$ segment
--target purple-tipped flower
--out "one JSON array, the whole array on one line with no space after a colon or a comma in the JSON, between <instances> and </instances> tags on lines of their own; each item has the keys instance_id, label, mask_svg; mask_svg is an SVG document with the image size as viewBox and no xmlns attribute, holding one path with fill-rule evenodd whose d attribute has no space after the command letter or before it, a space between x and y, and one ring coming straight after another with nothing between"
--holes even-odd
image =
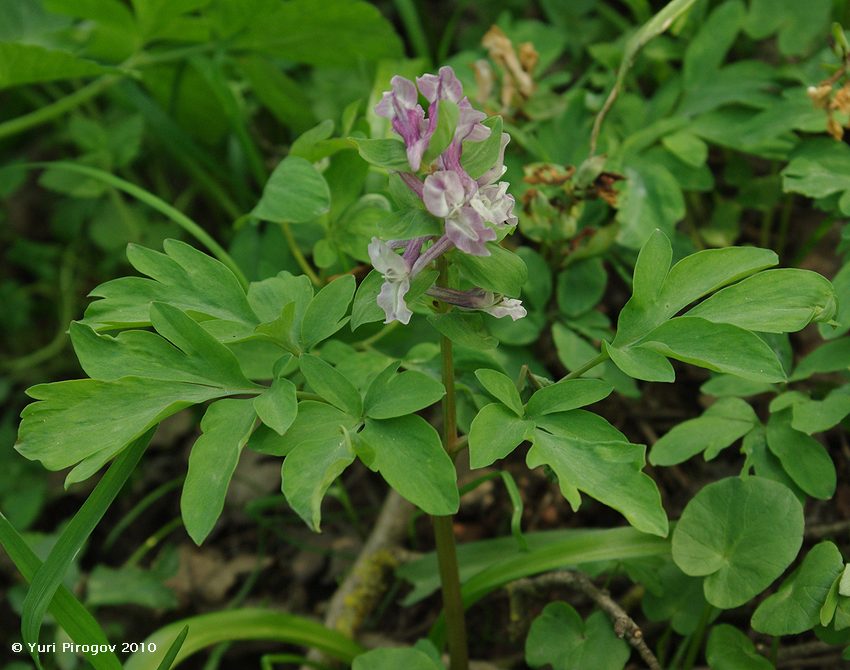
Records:
<instances>
[{"instance_id":1,"label":"purple-tipped flower","mask_svg":"<svg viewBox=\"0 0 850 670\"><path fill-rule=\"evenodd\" d=\"M463 291L449 288L433 286L427 290L427 294L443 302L454 305L465 310L474 310L486 312L497 318L509 316L515 321L526 316L527 313L520 300L511 298L478 288Z\"/></svg>"},{"instance_id":2,"label":"purple-tipped flower","mask_svg":"<svg viewBox=\"0 0 850 670\"><path fill-rule=\"evenodd\" d=\"M436 119L432 119L431 123L426 122L424 110L418 103L418 93L412 81L397 75L392 78L392 91L384 92L382 99L375 108L375 114L392 120L392 128L404 139L409 163L415 172L419 169L422 157L428 145L436 127Z\"/></svg>"},{"instance_id":3,"label":"purple-tipped flower","mask_svg":"<svg viewBox=\"0 0 850 670\"><path fill-rule=\"evenodd\" d=\"M462 158L464 143L485 141L492 131L482 123L486 115L473 108L452 68L443 66L437 74L424 74L414 82L399 76L392 77L392 91L385 92L375 110L378 115L391 119L393 128L404 140L411 172L401 172L401 179L422 201L428 212L444 222L443 236L385 243L374 237L368 248L373 265L385 279L377 303L384 309L388 322L397 320L407 324L412 314L405 301L411 279L438 257L453 248L472 255L490 256L486 243L497 240L496 230L515 225L517 220L513 214L514 198L507 193L508 183L498 181L504 172L504 152L510 136L501 134L499 156L495 163L477 179L472 178L463 167ZM503 297L481 289L457 293L449 302L465 309L478 309L498 317L509 316L515 320L526 315L520 301ZM422 160L435 133L441 100L458 105L458 120L449 144L431 164L422 166ZM419 104L419 93L428 103L428 116ZM421 167L428 173L424 180L417 175ZM399 247L407 247L401 256L393 250Z\"/></svg>"}]
</instances>

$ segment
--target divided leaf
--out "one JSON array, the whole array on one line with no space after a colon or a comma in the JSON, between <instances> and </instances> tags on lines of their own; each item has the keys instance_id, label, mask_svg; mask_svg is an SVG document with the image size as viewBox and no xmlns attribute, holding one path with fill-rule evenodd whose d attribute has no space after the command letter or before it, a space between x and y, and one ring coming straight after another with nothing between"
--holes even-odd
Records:
<instances>
[{"instance_id":1,"label":"divided leaf","mask_svg":"<svg viewBox=\"0 0 850 670\"><path fill-rule=\"evenodd\" d=\"M358 390L346 377L325 361L315 356L305 354L300 359L300 368L310 386L317 393L336 407L354 416L360 416L363 411L362 399Z\"/></svg>"},{"instance_id":2,"label":"divided leaf","mask_svg":"<svg viewBox=\"0 0 850 670\"><path fill-rule=\"evenodd\" d=\"M280 435L284 435L293 423L297 415L298 408L296 386L286 378L279 378L274 380L271 386L265 391L253 399L253 406L257 415L263 423Z\"/></svg>"},{"instance_id":3,"label":"divided leaf","mask_svg":"<svg viewBox=\"0 0 850 670\"><path fill-rule=\"evenodd\" d=\"M601 417L582 410L575 410L547 416L539 420L532 439L533 445L527 455L527 465L531 468L546 464L557 474L561 491L576 511L580 504L579 490L618 511L638 530L663 537L667 535L668 523L655 482L642 471L645 461L645 446L629 443L622 434Z\"/></svg>"},{"instance_id":4,"label":"divided leaf","mask_svg":"<svg viewBox=\"0 0 850 670\"><path fill-rule=\"evenodd\" d=\"M277 223L303 223L314 220L330 209L330 193L328 185L321 173L309 161L297 156L287 156L278 164L265 185L260 200L251 213L256 218Z\"/></svg>"},{"instance_id":5,"label":"divided leaf","mask_svg":"<svg viewBox=\"0 0 850 670\"><path fill-rule=\"evenodd\" d=\"M396 374L399 364L394 362L384 370L371 382L364 399L364 414L375 419L386 419L411 414L434 404L444 396L445 390L440 382L423 373L411 370Z\"/></svg>"},{"instance_id":6,"label":"divided leaf","mask_svg":"<svg viewBox=\"0 0 850 670\"><path fill-rule=\"evenodd\" d=\"M564 380L537 390L528 401L525 410L529 417L540 417L545 415L573 410L599 401L607 397L613 390L613 386L608 382L598 379L582 379Z\"/></svg>"},{"instance_id":7,"label":"divided leaf","mask_svg":"<svg viewBox=\"0 0 850 670\"><path fill-rule=\"evenodd\" d=\"M459 497L454 464L444 449L436 430L417 414L383 420L367 419L365 428L358 434L355 448L358 456L372 471L378 471L393 489L425 512L432 515L447 515L456 513L459 505Z\"/></svg>"},{"instance_id":8,"label":"divided leaf","mask_svg":"<svg viewBox=\"0 0 850 670\"><path fill-rule=\"evenodd\" d=\"M520 444L531 436L534 426L532 421L520 418L501 403L491 403L482 408L472 421L468 438L470 465L473 468L487 467L496 461L507 456Z\"/></svg>"},{"instance_id":9,"label":"divided leaf","mask_svg":"<svg viewBox=\"0 0 850 670\"><path fill-rule=\"evenodd\" d=\"M708 461L721 451L749 432L759 423L758 418L750 405L739 398L729 397L718 400L701 416L678 424L652 446L649 459L653 465L669 466L681 463L704 450Z\"/></svg>"},{"instance_id":10,"label":"divided leaf","mask_svg":"<svg viewBox=\"0 0 850 670\"><path fill-rule=\"evenodd\" d=\"M480 369L475 372L475 375L484 388L494 397L519 416L523 416L523 405L518 391L513 381L505 375L495 370L489 369Z\"/></svg>"},{"instance_id":11,"label":"divided leaf","mask_svg":"<svg viewBox=\"0 0 850 670\"><path fill-rule=\"evenodd\" d=\"M202 435L195 442L191 451L180 503L184 526L191 537L199 546L211 531L223 510L226 493L241 452L253 430L256 414L251 400L224 399L210 405L201 422Z\"/></svg>"},{"instance_id":12,"label":"divided leaf","mask_svg":"<svg viewBox=\"0 0 850 670\"><path fill-rule=\"evenodd\" d=\"M125 277L106 282L93 290L89 295L103 299L90 303L81 322L97 330L146 326L150 324L150 302L164 302L188 313L240 323L252 328L259 321L248 303L245 292L234 274L224 264L187 244L176 240L164 240L164 254L133 244L128 245L127 256L132 267L151 278Z\"/></svg>"},{"instance_id":13,"label":"divided leaf","mask_svg":"<svg viewBox=\"0 0 850 670\"><path fill-rule=\"evenodd\" d=\"M321 514L321 503L329 487L336 479L353 461L355 457L347 432L338 428L337 435L303 441L288 453L282 467L282 490L293 510L316 532L320 532Z\"/></svg>"}]
</instances>

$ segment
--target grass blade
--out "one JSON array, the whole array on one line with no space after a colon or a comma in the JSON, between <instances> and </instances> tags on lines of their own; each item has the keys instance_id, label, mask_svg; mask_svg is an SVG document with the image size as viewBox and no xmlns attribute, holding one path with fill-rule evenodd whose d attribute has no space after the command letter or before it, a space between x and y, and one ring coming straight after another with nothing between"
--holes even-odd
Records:
<instances>
[{"instance_id":1,"label":"grass blade","mask_svg":"<svg viewBox=\"0 0 850 670\"><path fill-rule=\"evenodd\" d=\"M46 560L33 576L23 607L21 632L24 643L37 643L44 616L70 564L136 467L153 433L153 429L127 446L110 466L80 509L65 528ZM42 667L36 651L31 654L37 666Z\"/></svg>"},{"instance_id":2,"label":"grass blade","mask_svg":"<svg viewBox=\"0 0 850 670\"><path fill-rule=\"evenodd\" d=\"M350 664L356 656L366 651L359 644L342 634L306 618L264 609L240 609L196 616L172 623L160 629L147 638L144 645L156 644L158 651L132 654L126 661L123 670L160 670L168 642L181 629L188 626L190 630L175 660L175 666L196 652L221 642L247 640L262 640L288 643L317 649L346 664Z\"/></svg>"},{"instance_id":3,"label":"grass blade","mask_svg":"<svg viewBox=\"0 0 850 670\"><path fill-rule=\"evenodd\" d=\"M60 585L54 595L48 609L58 623L76 644L108 645L109 641L96 620L64 585ZM0 512L0 544L25 580L30 582L43 565L14 527L9 522L4 515ZM96 670L121 670L121 665L116 655L111 652L85 655L90 665Z\"/></svg>"},{"instance_id":4,"label":"grass blade","mask_svg":"<svg viewBox=\"0 0 850 670\"><path fill-rule=\"evenodd\" d=\"M171 670L173 664L189 633L189 626L185 625L167 651L162 661L156 670Z\"/></svg>"}]
</instances>

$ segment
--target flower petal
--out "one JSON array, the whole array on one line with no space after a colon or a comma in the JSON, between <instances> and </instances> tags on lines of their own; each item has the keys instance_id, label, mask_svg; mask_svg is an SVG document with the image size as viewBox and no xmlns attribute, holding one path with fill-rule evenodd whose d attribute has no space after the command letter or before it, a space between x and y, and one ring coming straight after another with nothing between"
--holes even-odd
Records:
<instances>
[{"instance_id":1,"label":"flower petal","mask_svg":"<svg viewBox=\"0 0 850 670\"><path fill-rule=\"evenodd\" d=\"M502 318L509 315L513 321L515 321L526 316L527 312L520 300L510 298L502 297L500 301L489 307L482 308L482 311L486 312L497 318Z\"/></svg>"},{"instance_id":2,"label":"flower petal","mask_svg":"<svg viewBox=\"0 0 850 670\"><path fill-rule=\"evenodd\" d=\"M412 316L412 311L406 306L405 297L410 287L410 283L409 279L405 278L397 282L385 281L377 298L377 304L384 310L386 318L385 323L389 323L393 321L399 321L404 324L408 324Z\"/></svg>"},{"instance_id":3,"label":"flower petal","mask_svg":"<svg viewBox=\"0 0 850 670\"><path fill-rule=\"evenodd\" d=\"M395 252L390 245L374 236L368 246L369 257L376 270L383 275L386 280L391 281L399 281L408 276L410 268L404 258Z\"/></svg>"},{"instance_id":4,"label":"flower petal","mask_svg":"<svg viewBox=\"0 0 850 670\"><path fill-rule=\"evenodd\" d=\"M431 214L440 217L447 217L458 207L466 201L466 192L460 176L457 172L444 170L433 173L426 178L423 189L423 200L426 207Z\"/></svg>"},{"instance_id":5,"label":"flower petal","mask_svg":"<svg viewBox=\"0 0 850 670\"><path fill-rule=\"evenodd\" d=\"M457 248L472 255L483 256L491 255L485 243L496 239L496 232L485 225L480 215L471 207L460 207L451 216L446 219L446 235Z\"/></svg>"}]
</instances>

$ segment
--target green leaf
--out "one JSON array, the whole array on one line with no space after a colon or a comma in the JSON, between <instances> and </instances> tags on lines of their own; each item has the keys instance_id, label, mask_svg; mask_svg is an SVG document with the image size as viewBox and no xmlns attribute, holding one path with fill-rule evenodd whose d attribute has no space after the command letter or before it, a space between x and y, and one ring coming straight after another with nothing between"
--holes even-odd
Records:
<instances>
[{"instance_id":1,"label":"green leaf","mask_svg":"<svg viewBox=\"0 0 850 670\"><path fill-rule=\"evenodd\" d=\"M702 580L684 574L672 561L668 561L656 572L661 588L657 593L648 588L641 602L644 613L652 622L661 622L668 621L675 632L683 636L692 635L697 629L707 604L703 595Z\"/></svg>"},{"instance_id":2,"label":"green leaf","mask_svg":"<svg viewBox=\"0 0 850 670\"><path fill-rule=\"evenodd\" d=\"M165 304L156 304L151 310L151 319L157 322L158 335L148 331L133 330L122 332L116 338L98 334L88 326L77 322L71 324L70 333L73 345L83 370L93 379L113 381L130 375L163 381L176 381L218 387L223 393L227 389L250 389L253 385L244 376L234 355L180 310Z\"/></svg>"},{"instance_id":3,"label":"green leaf","mask_svg":"<svg viewBox=\"0 0 850 670\"><path fill-rule=\"evenodd\" d=\"M716 670L773 670L774 666L770 661L756 651L755 645L746 635L736 628L728 624L720 624L712 628L708 638L706 657L711 669Z\"/></svg>"},{"instance_id":4,"label":"green leaf","mask_svg":"<svg viewBox=\"0 0 850 670\"><path fill-rule=\"evenodd\" d=\"M674 225L685 215L685 206L682 191L675 177L662 165L644 160L640 160L625 168L625 188L619 193L617 220L620 225L618 241L629 248L640 248L657 227L662 227L664 231L672 232Z\"/></svg>"},{"instance_id":5,"label":"green leaf","mask_svg":"<svg viewBox=\"0 0 850 670\"><path fill-rule=\"evenodd\" d=\"M328 284L317 293L306 309L301 325L301 340L305 349L310 349L317 344L331 336L344 326L347 321L345 317L357 286L354 277L350 275L345 275Z\"/></svg>"},{"instance_id":6,"label":"green leaf","mask_svg":"<svg viewBox=\"0 0 850 670\"><path fill-rule=\"evenodd\" d=\"M422 159L422 164L427 166L433 161L448 147L454 136L459 117L459 110L457 104L445 99L438 102L437 111L437 125L427 147Z\"/></svg>"},{"instance_id":7,"label":"green leaf","mask_svg":"<svg viewBox=\"0 0 850 670\"><path fill-rule=\"evenodd\" d=\"M552 277L547 263L539 253L529 247L523 246L516 249L516 254L525 262L527 269L527 278L522 291L523 295L533 307L539 310L544 310L550 300L552 289Z\"/></svg>"},{"instance_id":8,"label":"green leaf","mask_svg":"<svg viewBox=\"0 0 850 670\"><path fill-rule=\"evenodd\" d=\"M166 653L156 670L171 670L178 654L187 637L188 637L189 629L188 625L185 625L168 648Z\"/></svg>"},{"instance_id":9,"label":"green leaf","mask_svg":"<svg viewBox=\"0 0 850 670\"><path fill-rule=\"evenodd\" d=\"M777 31L779 51L785 56L802 55L826 34L832 6L829 0L814 0L804 6L794 0L753 0L747 17L746 32L755 39L760 40Z\"/></svg>"},{"instance_id":10,"label":"green leaf","mask_svg":"<svg viewBox=\"0 0 850 670\"><path fill-rule=\"evenodd\" d=\"M473 349L494 349L498 344L498 340L489 334L481 314L454 310L447 313L432 314L427 317L429 322L439 332L447 337L455 344Z\"/></svg>"},{"instance_id":11,"label":"green leaf","mask_svg":"<svg viewBox=\"0 0 850 670\"><path fill-rule=\"evenodd\" d=\"M792 381L798 381L816 374L841 371L850 368L850 337L846 337L823 344L806 356L799 362L790 379Z\"/></svg>"},{"instance_id":12,"label":"green leaf","mask_svg":"<svg viewBox=\"0 0 850 670\"><path fill-rule=\"evenodd\" d=\"M459 500L454 464L444 449L436 430L417 414L383 420L367 419L365 428L358 436L355 448L360 459L371 469L380 473L390 486L405 498L428 514L435 515L453 514L458 510Z\"/></svg>"},{"instance_id":13,"label":"green leaf","mask_svg":"<svg viewBox=\"0 0 850 670\"><path fill-rule=\"evenodd\" d=\"M209 406L201 422L202 435L195 441L191 451L180 503L182 518L187 532L196 544L200 545L212 530L222 511L228 487L242 451L253 429L256 416L252 400L225 399L217 401Z\"/></svg>"},{"instance_id":14,"label":"green leaf","mask_svg":"<svg viewBox=\"0 0 850 670\"><path fill-rule=\"evenodd\" d=\"M353 416L360 416L363 411L362 399L358 390L347 378L323 360L313 355L305 355L300 358L300 366L301 370L312 389L335 406Z\"/></svg>"},{"instance_id":15,"label":"green leaf","mask_svg":"<svg viewBox=\"0 0 850 670\"><path fill-rule=\"evenodd\" d=\"M839 595L846 597L850 597L850 567L846 566L845 565L841 573L838 585L838 591Z\"/></svg>"},{"instance_id":16,"label":"green leaf","mask_svg":"<svg viewBox=\"0 0 850 670\"><path fill-rule=\"evenodd\" d=\"M411 169L404 143L395 139L377 139L351 138L356 145L359 153L362 158L372 165L393 171L402 172L409 172Z\"/></svg>"},{"instance_id":17,"label":"green leaf","mask_svg":"<svg viewBox=\"0 0 850 670\"><path fill-rule=\"evenodd\" d=\"M135 652L125 661L124 670L158 670L173 641L184 628L188 627L189 632L174 662L178 664L200 651L223 642L257 640L289 644L317 649L344 663L349 663L364 650L360 645L343 634L330 629L308 618L260 608L244 608L199 615L176 621L161 628L149 636L144 642L144 651ZM154 652L146 651L151 648L156 648Z\"/></svg>"},{"instance_id":18,"label":"green leaf","mask_svg":"<svg viewBox=\"0 0 850 670\"><path fill-rule=\"evenodd\" d=\"M706 452L705 457L707 461L713 458L721 451L749 432L759 423L758 418L750 405L739 398L730 397L720 399L710 407L702 416L685 421L677 425L653 445L649 457L650 464L661 466L669 466L683 462L702 451Z\"/></svg>"},{"instance_id":19,"label":"green leaf","mask_svg":"<svg viewBox=\"0 0 850 670\"><path fill-rule=\"evenodd\" d=\"M490 256L476 256L460 253L455 255L454 259L462 274L466 279L476 286L512 297L519 297L523 286L527 279L527 269L525 263L520 256L492 242L486 245L490 252Z\"/></svg>"},{"instance_id":20,"label":"green leaf","mask_svg":"<svg viewBox=\"0 0 850 670\"><path fill-rule=\"evenodd\" d=\"M646 264L639 261L636 267L638 292L627 302L620 314L617 331L613 344L620 348L635 341L695 301L725 286L778 263L777 254L770 250L745 247L732 247L721 249L707 249L687 256L675 264L666 275L660 289L657 288L658 279L669 256L668 247L669 243L657 238L662 232L656 232L647 244L653 246L647 253ZM656 261L660 264L659 269L653 265Z\"/></svg>"},{"instance_id":21,"label":"green leaf","mask_svg":"<svg viewBox=\"0 0 850 670\"><path fill-rule=\"evenodd\" d=\"M822 400L818 401L809 399L805 399L792 405L792 418L791 425L794 429L810 435L814 433L822 432L835 426L846 416L850 413L850 387L841 387L832 391Z\"/></svg>"},{"instance_id":22,"label":"green leaf","mask_svg":"<svg viewBox=\"0 0 850 670\"><path fill-rule=\"evenodd\" d=\"M484 140L480 142L463 141L462 146L461 165L468 174L474 179L478 179L494 166L498 159L500 152L502 130L503 122L501 116L492 116L483 121L483 125L491 129L491 134Z\"/></svg>"},{"instance_id":23,"label":"green leaf","mask_svg":"<svg viewBox=\"0 0 850 670\"><path fill-rule=\"evenodd\" d=\"M733 477L714 482L701 489L685 508L672 536L672 549L674 561L686 574L705 577L704 590L707 601L716 607L727 609L740 606L760 593L782 574L795 558L802 543L804 523L802 506L790 489L781 484L759 477L737 478Z\"/></svg>"},{"instance_id":24,"label":"green leaf","mask_svg":"<svg viewBox=\"0 0 850 670\"><path fill-rule=\"evenodd\" d=\"M10 87L52 81L93 77L113 71L113 68L105 67L93 61L81 58L67 51L50 50L38 45L6 42L0 42L0 90Z\"/></svg>"},{"instance_id":25,"label":"green leaf","mask_svg":"<svg viewBox=\"0 0 850 670\"><path fill-rule=\"evenodd\" d=\"M837 143L830 139L823 138L819 141L814 141L805 145L805 150L792 159L782 171L782 183L783 191L797 193L816 199L839 194L838 208L843 214L848 214L847 193L850 189L850 149L842 143Z\"/></svg>"},{"instance_id":26,"label":"green leaf","mask_svg":"<svg viewBox=\"0 0 850 670\"><path fill-rule=\"evenodd\" d=\"M593 612L585 622L575 609L563 602L554 602L548 604L539 616L532 622L525 644L525 660L533 669L545 666L558 670L585 670L589 668L604 668L612 670L622 670L631 655L631 650L627 643L616 635L606 615L600 611Z\"/></svg>"},{"instance_id":27,"label":"green leaf","mask_svg":"<svg viewBox=\"0 0 850 670\"><path fill-rule=\"evenodd\" d=\"M705 164L708 156L708 147L706 143L696 135L690 132L682 130L666 136L661 139L662 143L673 155L686 164L695 167L699 167Z\"/></svg>"},{"instance_id":28,"label":"green leaf","mask_svg":"<svg viewBox=\"0 0 850 670\"><path fill-rule=\"evenodd\" d=\"M622 372L635 379L658 382L671 382L675 380L675 371L672 365L664 355L650 349L640 346L632 346L620 349L613 346L604 341L602 347L611 360Z\"/></svg>"},{"instance_id":29,"label":"green leaf","mask_svg":"<svg viewBox=\"0 0 850 670\"><path fill-rule=\"evenodd\" d=\"M669 272L672 255L672 247L669 239L660 229L655 229L639 252L634 271L631 302L641 305L652 305L660 294L664 280Z\"/></svg>"},{"instance_id":30,"label":"green leaf","mask_svg":"<svg viewBox=\"0 0 850 670\"><path fill-rule=\"evenodd\" d=\"M374 5L358 0L325 0L320 4L307 0L295 0L285 3L262 3L253 11L246 11L243 0L228 0L223 4L231 6L231 14L224 18L227 30L236 35L232 45L239 49L261 52L289 61L320 66L348 68L361 61L377 61L383 59L397 59L403 56L402 44L392 25ZM241 25L231 20L234 14L242 20Z\"/></svg>"},{"instance_id":31,"label":"green leaf","mask_svg":"<svg viewBox=\"0 0 850 670\"><path fill-rule=\"evenodd\" d=\"M321 504L327 490L342 472L353 462L355 455L347 432L338 430L335 436L303 441L287 454L282 467L282 490L294 511L316 532L320 532L321 514Z\"/></svg>"},{"instance_id":32,"label":"green leaf","mask_svg":"<svg viewBox=\"0 0 850 670\"><path fill-rule=\"evenodd\" d=\"M34 574L23 605L21 629L24 644L38 643L43 618L70 565L94 529L100 521L138 464L153 434L149 432L135 440L109 468L86 500L62 532L47 558ZM39 667L38 653L30 652Z\"/></svg>"},{"instance_id":33,"label":"green leaf","mask_svg":"<svg viewBox=\"0 0 850 670\"><path fill-rule=\"evenodd\" d=\"M800 634L815 627L820 622L820 611L834 582L840 575L844 565L841 554L834 543L826 541L818 544L809 551L800 566L782 585L776 593L770 596L759 605L752 617L752 626L754 630L770 635L779 636Z\"/></svg>"},{"instance_id":34,"label":"green leaf","mask_svg":"<svg viewBox=\"0 0 850 670\"><path fill-rule=\"evenodd\" d=\"M727 324L715 324L700 318L687 316L671 319L647 334L641 344L645 347L672 358L718 372L729 373L752 380L772 383L785 381L786 377L780 361L769 345L752 332Z\"/></svg>"},{"instance_id":35,"label":"green leaf","mask_svg":"<svg viewBox=\"0 0 850 670\"><path fill-rule=\"evenodd\" d=\"M127 246L127 257L132 267L151 278L126 277L110 281L95 288L90 295L104 299L93 302L87 309L83 323L97 330L146 326L150 324L150 302L163 302L189 313L253 326L257 321L257 317L249 305L245 292L235 275L222 263L185 243L167 239L164 243L165 255L133 244Z\"/></svg>"},{"instance_id":36,"label":"green leaf","mask_svg":"<svg viewBox=\"0 0 850 670\"><path fill-rule=\"evenodd\" d=\"M440 382L423 373L411 370L396 374L399 365L397 362L391 364L370 383L364 398L364 414L374 419L386 419L411 414L434 404L445 395L445 389Z\"/></svg>"},{"instance_id":37,"label":"green leaf","mask_svg":"<svg viewBox=\"0 0 850 670\"><path fill-rule=\"evenodd\" d=\"M767 425L767 441L770 451L780 460L783 468L797 485L810 496L824 500L830 499L836 490L836 472L835 467L825 447L815 439L791 427L791 410L784 410L771 415Z\"/></svg>"},{"instance_id":38,"label":"green leaf","mask_svg":"<svg viewBox=\"0 0 850 670\"><path fill-rule=\"evenodd\" d=\"M253 403L254 410L262 422L280 435L285 434L292 424L297 415L298 408L295 385L287 379L279 378L274 380L269 388L261 394L254 398Z\"/></svg>"},{"instance_id":39,"label":"green leaf","mask_svg":"<svg viewBox=\"0 0 850 670\"><path fill-rule=\"evenodd\" d=\"M719 291L689 311L686 315L698 317L717 323L728 323L752 331L777 333L797 332L813 321L828 321L834 316L836 307L835 293L830 282L813 271L785 268L764 271Z\"/></svg>"},{"instance_id":40,"label":"green leaf","mask_svg":"<svg viewBox=\"0 0 850 670\"><path fill-rule=\"evenodd\" d=\"M475 468L487 467L499 459L506 457L520 444L525 440L530 438L534 425L532 421L520 419L516 414L508 409L502 403L491 403L482 408L472 421L469 433L469 449L470 467Z\"/></svg>"},{"instance_id":41,"label":"green leaf","mask_svg":"<svg viewBox=\"0 0 850 670\"><path fill-rule=\"evenodd\" d=\"M262 197L251 213L256 218L277 223L302 223L314 220L330 209L330 192L324 177L308 160L295 156L288 156L279 163L264 186Z\"/></svg>"},{"instance_id":42,"label":"green leaf","mask_svg":"<svg viewBox=\"0 0 850 670\"><path fill-rule=\"evenodd\" d=\"M570 380L564 380L537 390L531 397L526 406L526 413L531 417L540 417L544 415L576 409L599 401L610 395L613 389L612 385L605 381L596 379L574 379Z\"/></svg>"},{"instance_id":43,"label":"green leaf","mask_svg":"<svg viewBox=\"0 0 850 670\"><path fill-rule=\"evenodd\" d=\"M583 260L572 264L565 270L559 273L557 279L557 300L561 313L569 317L577 317L596 306L604 294L608 276L601 259L597 257Z\"/></svg>"},{"instance_id":44,"label":"green leaf","mask_svg":"<svg viewBox=\"0 0 850 670\"><path fill-rule=\"evenodd\" d=\"M76 380L34 386L26 392L37 401L27 406L22 413L17 450L28 459L41 461L49 470L59 470L81 462L65 479L69 484L87 478L127 445L165 418L191 405L207 401L221 395L220 389L199 385L128 377L114 381Z\"/></svg>"},{"instance_id":45,"label":"green leaf","mask_svg":"<svg viewBox=\"0 0 850 670\"><path fill-rule=\"evenodd\" d=\"M522 578L570 566L607 561L625 561L636 558L657 557L669 555L669 540L646 534L627 526L609 529L571 529L525 533L529 551L522 550L513 537L503 537L460 544L457 548L464 603L467 608L488 594L504 585ZM406 606L420 601L440 588L440 583L436 552L430 552L423 557L399 567L397 575L413 584L414 589L403 601Z\"/></svg>"},{"instance_id":46,"label":"green leaf","mask_svg":"<svg viewBox=\"0 0 850 670\"><path fill-rule=\"evenodd\" d=\"M100 645L108 645L109 641L96 620L88 611L60 581L49 605L49 611L59 624L73 641L79 644ZM41 568L42 563L17 531L0 512L0 545L26 581L30 582ZM95 670L120 670L122 666L114 652L97 653L85 652L83 654Z\"/></svg>"},{"instance_id":47,"label":"green leaf","mask_svg":"<svg viewBox=\"0 0 850 670\"><path fill-rule=\"evenodd\" d=\"M153 609L174 609L178 603L174 591L162 583L162 579L152 571L132 566L125 566L115 569L102 565L97 565L88 576L86 590L86 603L92 607L133 604Z\"/></svg>"},{"instance_id":48,"label":"green leaf","mask_svg":"<svg viewBox=\"0 0 850 670\"><path fill-rule=\"evenodd\" d=\"M379 272L373 269L359 285L355 294L353 305L350 325L352 331L367 323L385 320L385 312L377 305L377 298L383 283L383 278Z\"/></svg>"},{"instance_id":49,"label":"green leaf","mask_svg":"<svg viewBox=\"0 0 850 670\"><path fill-rule=\"evenodd\" d=\"M519 416L522 417L524 413L523 406L519 393L514 382L507 376L495 370L489 369L478 369L475 374L481 384L489 393Z\"/></svg>"},{"instance_id":50,"label":"green leaf","mask_svg":"<svg viewBox=\"0 0 850 670\"><path fill-rule=\"evenodd\" d=\"M544 417L538 421L532 439L533 445L527 455L526 461L529 468L548 465L557 473L560 489L575 511L580 506L579 490L618 511L638 530L660 536L667 536L668 524L657 487L652 479L642 471L645 461L645 446L629 443L621 433L599 416L582 410L574 410Z\"/></svg>"},{"instance_id":51,"label":"green leaf","mask_svg":"<svg viewBox=\"0 0 850 670\"><path fill-rule=\"evenodd\" d=\"M370 651L356 658L352 666L352 670L397 670L401 668L408 670L444 670L444 666L437 662L424 652L415 648L378 648Z\"/></svg>"},{"instance_id":52,"label":"green leaf","mask_svg":"<svg viewBox=\"0 0 850 670\"><path fill-rule=\"evenodd\" d=\"M312 439L324 439L329 440L343 433L342 429L354 431L360 421L331 405L313 400L305 400L298 403L298 412L294 422L280 441L284 448L276 455L285 455L298 445Z\"/></svg>"}]
</instances>

